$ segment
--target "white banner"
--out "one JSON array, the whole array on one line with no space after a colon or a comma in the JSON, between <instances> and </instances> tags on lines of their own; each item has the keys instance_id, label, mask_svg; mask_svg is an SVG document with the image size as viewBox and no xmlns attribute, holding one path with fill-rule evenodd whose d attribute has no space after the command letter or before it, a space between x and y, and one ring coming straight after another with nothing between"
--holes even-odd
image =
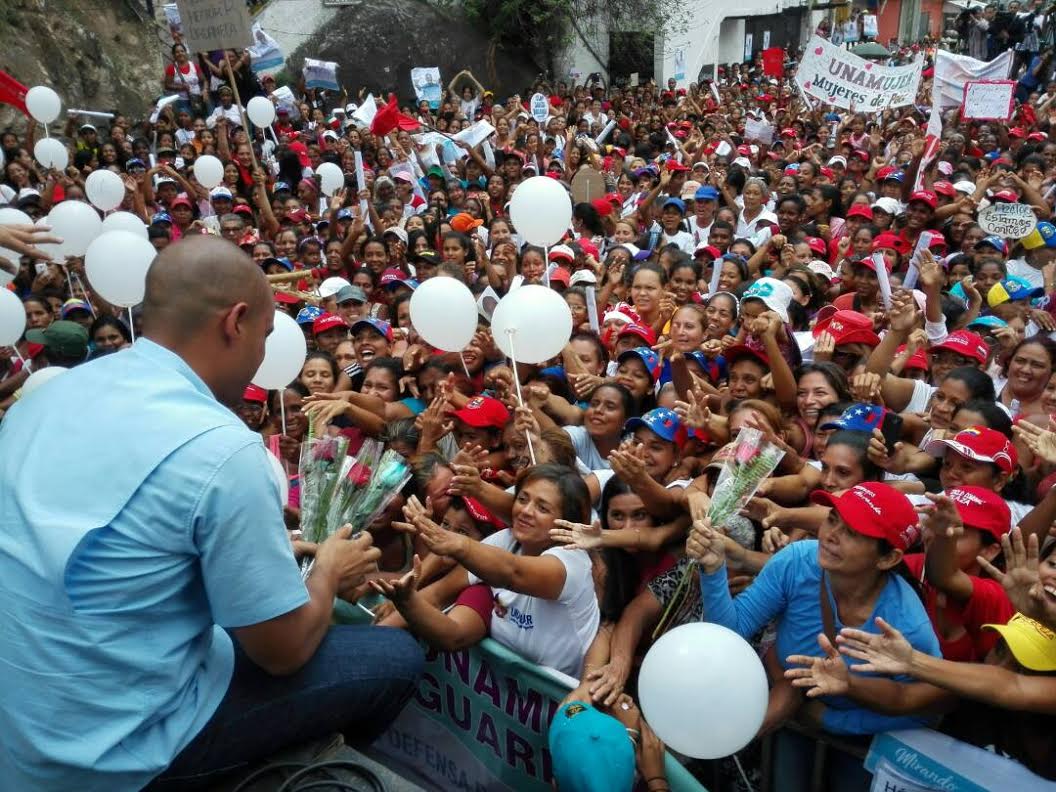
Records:
<instances>
[{"instance_id":1,"label":"white banner","mask_svg":"<svg viewBox=\"0 0 1056 792\"><path fill-rule=\"evenodd\" d=\"M305 58L302 72L306 88L333 90L341 90L337 78L337 63Z\"/></svg>"},{"instance_id":2,"label":"white banner","mask_svg":"<svg viewBox=\"0 0 1056 792\"><path fill-rule=\"evenodd\" d=\"M254 43L248 50L251 56L251 67L254 72L261 72L280 68L284 64L285 58L276 40L266 33L257 22L253 24L252 31Z\"/></svg>"},{"instance_id":3,"label":"white banner","mask_svg":"<svg viewBox=\"0 0 1056 792\"><path fill-rule=\"evenodd\" d=\"M991 120L1008 121L1013 115L1016 82L1010 80L983 80L965 82L962 115L962 119Z\"/></svg>"},{"instance_id":4,"label":"white banner","mask_svg":"<svg viewBox=\"0 0 1056 792\"><path fill-rule=\"evenodd\" d=\"M843 108L866 112L879 112L891 107L900 107L914 103L921 76L923 60L902 66L886 67L866 60L833 45L815 35L808 45L794 79L806 94L822 102Z\"/></svg>"},{"instance_id":5,"label":"white banner","mask_svg":"<svg viewBox=\"0 0 1056 792\"><path fill-rule=\"evenodd\" d=\"M351 116L358 126L369 128L377 112L377 104L371 92L364 100Z\"/></svg>"},{"instance_id":6,"label":"white banner","mask_svg":"<svg viewBox=\"0 0 1056 792\"><path fill-rule=\"evenodd\" d=\"M995 234L1005 239L1019 240L1025 237L1033 231L1037 224L1037 219L1030 205L1017 203L996 203L979 212L978 221L983 231L991 235Z\"/></svg>"},{"instance_id":7,"label":"white banner","mask_svg":"<svg viewBox=\"0 0 1056 792\"><path fill-rule=\"evenodd\" d=\"M989 63L942 50L936 50L932 102L941 110L960 106L964 98L964 87L967 82L981 80L1005 80L1008 76L1014 51L1008 49Z\"/></svg>"},{"instance_id":8,"label":"white banner","mask_svg":"<svg viewBox=\"0 0 1056 792\"><path fill-rule=\"evenodd\" d=\"M292 91L288 86L280 86L271 95L275 102L277 108L285 109L289 114L290 120L298 120L300 117L297 100Z\"/></svg>"},{"instance_id":9,"label":"white banner","mask_svg":"<svg viewBox=\"0 0 1056 792\"><path fill-rule=\"evenodd\" d=\"M416 67L411 69L410 77L418 102L424 101L428 102L430 109L435 110L439 108L442 92L440 71L438 67Z\"/></svg>"},{"instance_id":10,"label":"white banner","mask_svg":"<svg viewBox=\"0 0 1056 792\"><path fill-rule=\"evenodd\" d=\"M768 145L773 141L774 128L764 120L758 120L749 116L745 118L744 136L746 140L755 140L765 145Z\"/></svg>"}]
</instances>

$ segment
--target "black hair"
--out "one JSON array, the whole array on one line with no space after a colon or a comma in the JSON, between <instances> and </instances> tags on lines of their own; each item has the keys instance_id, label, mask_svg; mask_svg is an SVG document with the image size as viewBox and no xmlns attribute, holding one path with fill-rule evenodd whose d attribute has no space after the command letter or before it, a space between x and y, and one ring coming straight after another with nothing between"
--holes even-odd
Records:
<instances>
[{"instance_id":1,"label":"black hair","mask_svg":"<svg viewBox=\"0 0 1056 792\"><path fill-rule=\"evenodd\" d=\"M1025 338L1016 345L1006 359L1003 369L1003 373L1007 376L1009 365L1021 348L1027 345L1037 345L1042 347L1046 352L1049 358L1051 370L1056 370L1056 342L1043 333L1039 333L1032 336Z\"/></svg>"},{"instance_id":2,"label":"black hair","mask_svg":"<svg viewBox=\"0 0 1056 792\"><path fill-rule=\"evenodd\" d=\"M579 219L591 236L604 236L605 232L601 219L596 208L589 203L577 203L573 208L573 218Z\"/></svg>"},{"instance_id":3,"label":"black hair","mask_svg":"<svg viewBox=\"0 0 1056 792\"><path fill-rule=\"evenodd\" d=\"M584 341L593 345L598 355L599 360L603 365L608 359L608 355L607 351L597 335L591 332L582 331L580 332L574 332L569 339L569 343L576 341Z\"/></svg>"},{"instance_id":4,"label":"black hair","mask_svg":"<svg viewBox=\"0 0 1056 792\"><path fill-rule=\"evenodd\" d=\"M946 379L952 379L962 382L968 389L971 394L971 399L986 400L992 402L996 401L996 396L993 379L980 369L974 366L961 366L953 369L946 375Z\"/></svg>"},{"instance_id":5,"label":"black hair","mask_svg":"<svg viewBox=\"0 0 1056 792\"><path fill-rule=\"evenodd\" d=\"M297 378L284 388L269 391L268 398L269 411L275 415L280 414L279 394L286 390L290 390L295 392L303 398L309 395L308 390Z\"/></svg>"},{"instance_id":6,"label":"black hair","mask_svg":"<svg viewBox=\"0 0 1056 792\"><path fill-rule=\"evenodd\" d=\"M591 496L583 479L574 469L555 463L545 463L529 467L520 474L515 485L515 494L519 494L524 487L535 481L547 481L556 487L561 497L561 518L570 522L586 523L590 521L591 505Z\"/></svg>"},{"instance_id":7,"label":"black hair","mask_svg":"<svg viewBox=\"0 0 1056 792\"><path fill-rule=\"evenodd\" d=\"M872 437L870 433L840 429L834 432L827 440L826 449L839 445L848 447L857 452L863 473L863 481L872 482L882 482L886 471L871 461L868 455L869 444Z\"/></svg>"},{"instance_id":8,"label":"black hair","mask_svg":"<svg viewBox=\"0 0 1056 792\"><path fill-rule=\"evenodd\" d=\"M805 200L797 193L781 195L775 208L779 208L782 203L791 202L796 205L799 215L805 211L806 205Z\"/></svg>"},{"instance_id":9,"label":"black hair","mask_svg":"<svg viewBox=\"0 0 1056 792\"><path fill-rule=\"evenodd\" d=\"M985 426L1000 432L1009 439L1013 439L1012 426L1012 420L1004 409L996 404L993 399L979 398L972 398L957 408L954 412L954 417L962 410L978 413L983 419Z\"/></svg>"},{"instance_id":10,"label":"black hair","mask_svg":"<svg viewBox=\"0 0 1056 792\"><path fill-rule=\"evenodd\" d=\"M823 184L815 186L815 191L821 195L822 200L829 201L830 203L829 215L835 217L843 217L844 213L841 194L839 190L836 186L829 184Z\"/></svg>"},{"instance_id":11,"label":"black hair","mask_svg":"<svg viewBox=\"0 0 1056 792\"><path fill-rule=\"evenodd\" d=\"M586 401L589 403L599 391L606 388L614 390L619 394L624 411L625 419L634 416L635 404L634 398L630 391L623 385L619 383L610 381L605 381L594 388L587 397Z\"/></svg>"},{"instance_id":12,"label":"black hair","mask_svg":"<svg viewBox=\"0 0 1056 792\"><path fill-rule=\"evenodd\" d=\"M668 278L668 274L666 270L658 264L647 261L641 263L636 267L629 270L630 276L628 280L628 284L633 283L633 279L638 273L643 271L654 272L658 277L662 286L667 284Z\"/></svg>"},{"instance_id":13,"label":"black hair","mask_svg":"<svg viewBox=\"0 0 1056 792\"><path fill-rule=\"evenodd\" d=\"M794 373L797 384L801 378L808 374L815 373L821 374L829 385L836 391L838 402L852 402L853 400L846 372L834 363L825 361L804 364L798 367Z\"/></svg>"},{"instance_id":14,"label":"black hair","mask_svg":"<svg viewBox=\"0 0 1056 792\"><path fill-rule=\"evenodd\" d=\"M132 344L132 339L131 334L126 324L120 319L111 315L101 315L96 318L89 327L88 334L90 340L94 338L96 332L105 327L112 327L119 332L127 343Z\"/></svg>"},{"instance_id":15,"label":"black hair","mask_svg":"<svg viewBox=\"0 0 1056 792\"><path fill-rule=\"evenodd\" d=\"M404 370L401 360L393 357L379 357L372 360L364 369L365 374L374 369L379 369L387 371L391 374L396 384L397 398L404 396L401 390L400 381L404 375Z\"/></svg>"},{"instance_id":16,"label":"black hair","mask_svg":"<svg viewBox=\"0 0 1056 792\"><path fill-rule=\"evenodd\" d=\"M308 353L302 366L302 371L309 361L314 360L321 360L325 362L330 366L335 384L340 373L335 358L330 353L322 350L315 350ZM300 378L300 374L298 374L298 382Z\"/></svg>"},{"instance_id":17,"label":"black hair","mask_svg":"<svg viewBox=\"0 0 1056 792\"><path fill-rule=\"evenodd\" d=\"M625 608L636 595L638 586L638 569L634 556L625 549L607 547L602 550L601 556L606 568L604 586L599 602L602 620L614 622L618 620ZM617 476L612 476L603 488L598 512L603 530L609 530L608 519L608 510L612 500L620 495L634 494L632 487Z\"/></svg>"}]
</instances>

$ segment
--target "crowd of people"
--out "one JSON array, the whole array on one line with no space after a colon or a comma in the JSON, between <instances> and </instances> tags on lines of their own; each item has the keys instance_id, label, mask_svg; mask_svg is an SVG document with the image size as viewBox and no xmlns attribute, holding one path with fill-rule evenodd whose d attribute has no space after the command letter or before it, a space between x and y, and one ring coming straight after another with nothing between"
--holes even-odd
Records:
<instances>
[{"instance_id":1,"label":"crowd of people","mask_svg":"<svg viewBox=\"0 0 1056 792\"><path fill-rule=\"evenodd\" d=\"M164 272L148 283L148 304L123 313L94 293L81 259L50 261L34 247L35 232L0 227L0 246L26 253L11 265L11 289L24 304L28 328L16 348L0 350L0 444L16 436L55 459L18 425L20 387L30 373L48 366L99 368L165 336L158 317L194 312L188 293L215 301L204 264L179 280L171 264L201 236L213 237L269 279L273 306L301 326L310 352L299 375L282 391L246 385L239 395L215 393L282 462L290 480L285 522L296 542L300 446L308 436L345 435L352 454L370 437L408 457L415 476L369 530L379 571L323 593L361 599L381 593L373 635L407 631L437 649L461 649L489 636L530 660L581 680L556 718L551 743L560 789L630 789L637 769L649 790L664 790L663 747L634 709L636 669L658 631L702 619L728 626L754 644L767 668L771 698L760 736L773 735L780 789L807 789L812 770L811 734L861 748L879 731L926 724L1014 759L1045 779L1056 779L1052 718L1056 709L1056 309L1056 90L1049 49L1027 62L1011 121L968 122L948 113L937 157L923 158L931 79L926 69L916 105L872 114L805 105L792 83L794 58L781 78L765 76L760 63L730 66L713 83L621 86L556 82L500 97L466 75L439 102L406 105L403 126L363 125L348 95L291 86L298 102L279 105L272 129L248 126L237 102L276 91L273 77L256 78L246 51L191 54L177 42L162 84L181 97L149 121L119 114L104 128L67 121L70 168L56 173L33 161L34 123L3 131L0 199L37 220L62 201L84 201L87 174L109 168L126 184L124 208L143 220ZM489 333L493 301L528 283L559 291L570 308L574 327L562 354L544 364L511 366ZM460 279L479 299L478 332L461 354L434 350L415 333L408 304L421 282L441 277ZM524 180L545 175L569 189L584 175L604 181L604 193L575 203L565 239L548 249L524 242L509 215L510 200ZM717 476L747 426L784 451L781 462L741 513L718 525L707 519ZM1028 204L1038 227L1022 240L986 234L979 213L1000 202ZM576 774L575 720L609 738L605 773ZM854 750L829 756L826 789L865 789L868 775ZM208 190L194 179L194 160L208 153L224 161L224 183ZM323 162L341 167L344 186L324 196L317 172ZM483 120L495 130L475 147L450 137ZM748 118L765 119L775 132L769 143L745 136ZM537 122L526 100L537 91L548 97L548 116ZM678 586L687 566L699 566L687 593ZM421 143L425 131L442 133L444 144ZM81 399L80 421L91 424L92 406ZM403 546L410 535L415 555L408 569Z\"/></svg>"}]
</instances>

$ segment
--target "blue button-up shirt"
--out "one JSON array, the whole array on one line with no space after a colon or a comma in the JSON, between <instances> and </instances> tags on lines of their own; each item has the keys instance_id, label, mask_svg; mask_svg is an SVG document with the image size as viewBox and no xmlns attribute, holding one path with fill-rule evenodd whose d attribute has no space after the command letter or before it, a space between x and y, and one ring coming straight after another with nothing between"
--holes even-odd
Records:
<instances>
[{"instance_id":1,"label":"blue button-up shirt","mask_svg":"<svg viewBox=\"0 0 1056 792\"><path fill-rule=\"evenodd\" d=\"M284 532L277 485L270 473L262 441L214 398L206 385L179 356L143 338L133 348L81 366L44 385L10 411L0 427L0 724L0 787L22 790L111 790L139 788L164 769L204 726L226 693L233 669L233 646L225 630L262 622L294 610L309 599Z\"/></svg>"}]
</instances>

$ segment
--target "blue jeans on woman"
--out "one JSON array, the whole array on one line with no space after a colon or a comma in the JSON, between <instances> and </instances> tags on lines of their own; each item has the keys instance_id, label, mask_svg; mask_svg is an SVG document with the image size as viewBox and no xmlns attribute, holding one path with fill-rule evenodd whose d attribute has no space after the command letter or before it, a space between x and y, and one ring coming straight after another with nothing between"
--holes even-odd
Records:
<instances>
[{"instance_id":1,"label":"blue jeans on woman","mask_svg":"<svg viewBox=\"0 0 1056 792\"><path fill-rule=\"evenodd\" d=\"M236 643L235 669L227 692L207 725L175 758L168 769L151 783L149 790L191 789L215 783L220 777L259 762L288 747L340 732L356 743L367 744L379 736L398 715L415 690L424 662L424 653L413 637L403 630L359 625L332 625L311 660L295 674L282 677L270 675L252 662Z\"/></svg>"}]
</instances>

